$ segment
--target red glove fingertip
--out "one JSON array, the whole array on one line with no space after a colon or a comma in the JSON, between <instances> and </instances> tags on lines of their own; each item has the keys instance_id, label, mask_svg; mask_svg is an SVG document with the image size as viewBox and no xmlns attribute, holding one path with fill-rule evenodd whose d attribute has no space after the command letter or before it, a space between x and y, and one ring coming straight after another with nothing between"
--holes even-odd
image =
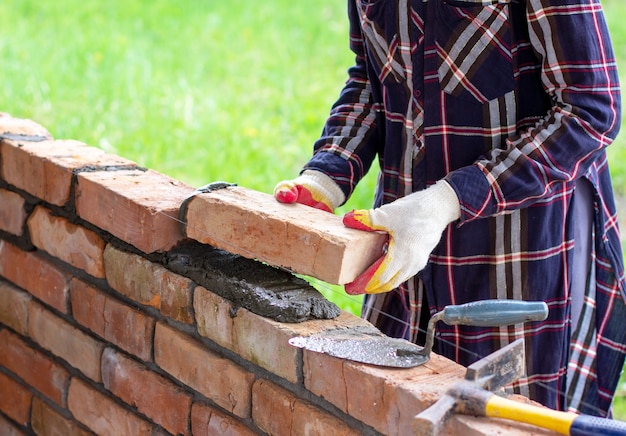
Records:
<instances>
[{"instance_id":1,"label":"red glove fingertip","mask_svg":"<svg viewBox=\"0 0 626 436\"><path fill-rule=\"evenodd\" d=\"M275 196L276 200L282 203L293 203L297 201L298 197L298 191L296 187L289 189L281 189L276 192Z\"/></svg>"},{"instance_id":2,"label":"red glove fingertip","mask_svg":"<svg viewBox=\"0 0 626 436\"><path fill-rule=\"evenodd\" d=\"M385 256L381 256L378 260L371 265L360 275L352 282L345 285L344 288L346 293L350 295L360 295L366 293L366 288L368 284L384 260Z\"/></svg>"},{"instance_id":3,"label":"red glove fingertip","mask_svg":"<svg viewBox=\"0 0 626 436\"><path fill-rule=\"evenodd\" d=\"M347 227L360 230L367 231L373 231L372 228L362 223L357 217L361 212L353 210L343 215L343 224Z\"/></svg>"}]
</instances>

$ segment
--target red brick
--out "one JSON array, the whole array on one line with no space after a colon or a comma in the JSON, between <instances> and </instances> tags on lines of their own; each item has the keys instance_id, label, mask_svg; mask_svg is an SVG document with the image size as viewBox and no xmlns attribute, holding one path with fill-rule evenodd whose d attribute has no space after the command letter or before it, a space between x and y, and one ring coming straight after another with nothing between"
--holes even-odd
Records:
<instances>
[{"instance_id":1,"label":"red brick","mask_svg":"<svg viewBox=\"0 0 626 436\"><path fill-rule=\"evenodd\" d=\"M163 315L184 323L193 323L192 295L193 282L189 279L173 273L162 266L151 262L140 256L121 251L109 245L105 250L104 256L107 281L114 289L141 304L151 306L160 310Z\"/></svg>"},{"instance_id":2,"label":"red brick","mask_svg":"<svg viewBox=\"0 0 626 436\"><path fill-rule=\"evenodd\" d=\"M182 239L177 218L180 205L187 195L193 192L193 188L154 171L129 170L130 171L79 173L78 184L76 198L76 208L80 217L101 228L146 253L168 250Z\"/></svg>"},{"instance_id":3,"label":"red brick","mask_svg":"<svg viewBox=\"0 0 626 436\"><path fill-rule=\"evenodd\" d=\"M158 323L156 328L154 349L155 353L155 362L165 371L178 380L215 402L219 406L238 416L245 418L250 417L251 399L251 389L254 379L254 375L233 362L219 356L206 348L200 343L163 323Z\"/></svg>"},{"instance_id":4,"label":"red brick","mask_svg":"<svg viewBox=\"0 0 626 436\"><path fill-rule=\"evenodd\" d=\"M29 308L29 331L32 339L42 347L64 360L88 377L97 382L101 381L100 364L100 358L103 348L102 343L82 332L61 318L48 311L38 304L32 301Z\"/></svg>"},{"instance_id":5,"label":"red brick","mask_svg":"<svg viewBox=\"0 0 626 436\"><path fill-rule=\"evenodd\" d=\"M192 407L191 421L192 423L192 434L197 435L243 436L253 436L257 434L240 422L231 417L224 414L206 405L198 403L194 403Z\"/></svg>"},{"instance_id":6,"label":"red brick","mask_svg":"<svg viewBox=\"0 0 626 436\"><path fill-rule=\"evenodd\" d=\"M346 423L309 403L301 400L292 393L267 380L261 379L256 381L253 387L253 408L252 415L253 419L260 429L269 434L318 435L332 434L339 436L356 436L360 433L349 427Z\"/></svg>"},{"instance_id":7,"label":"red brick","mask_svg":"<svg viewBox=\"0 0 626 436\"><path fill-rule=\"evenodd\" d=\"M11 371L22 379L26 383L59 405L64 407L64 396L66 392L69 381L69 374L64 368L28 345L16 335L12 334L5 329L0 332L0 344L2 344L2 353L0 353L0 364Z\"/></svg>"},{"instance_id":8,"label":"red brick","mask_svg":"<svg viewBox=\"0 0 626 436\"><path fill-rule=\"evenodd\" d=\"M102 375L104 387L131 406L136 407L138 411L173 434L189 434L189 418L192 401L190 397L168 380L148 369L144 366L118 353L109 347L103 352L102 363Z\"/></svg>"},{"instance_id":9,"label":"red brick","mask_svg":"<svg viewBox=\"0 0 626 436\"><path fill-rule=\"evenodd\" d=\"M24 436L27 434L16 426L8 419L1 415L0 416L0 435L5 436Z\"/></svg>"},{"instance_id":10,"label":"red brick","mask_svg":"<svg viewBox=\"0 0 626 436\"><path fill-rule=\"evenodd\" d=\"M24 336L28 336L28 307L31 297L29 294L20 290L6 282L0 280L0 323L8 326Z\"/></svg>"},{"instance_id":11,"label":"red brick","mask_svg":"<svg viewBox=\"0 0 626 436\"><path fill-rule=\"evenodd\" d=\"M253 420L260 429L269 434L295 434L293 431L293 412L297 399L294 395L272 383L267 380L261 379L254 383L252 391L253 395L252 399L253 403L252 416Z\"/></svg>"},{"instance_id":12,"label":"red brick","mask_svg":"<svg viewBox=\"0 0 626 436\"><path fill-rule=\"evenodd\" d=\"M0 275L61 312L68 313L68 300L69 276L52 264L33 252L25 252L3 240L0 243Z\"/></svg>"},{"instance_id":13,"label":"red brick","mask_svg":"<svg viewBox=\"0 0 626 436\"><path fill-rule=\"evenodd\" d=\"M120 406L111 399L93 388L80 379L73 378L70 385L68 400L69 410L77 420L99 435L106 436L131 435L135 436L146 435L152 435L153 425Z\"/></svg>"},{"instance_id":14,"label":"red brick","mask_svg":"<svg viewBox=\"0 0 626 436\"><path fill-rule=\"evenodd\" d=\"M15 118L7 113L0 113L0 134L8 134L32 136L37 136L49 139L52 139L52 135L44 127L29 119Z\"/></svg>"},{"instance_id":15,"label":"red brick","mask_svg":"<svg viewBox=\"0 0 626 436\"><path fill-rule=\"evenodd\" d=\"M2 155L2 176L5 181L49 203L59 206L66 204L70 199L71 188L74 170L84 167L134 165L134 163L119 157L106 154L101 150L73 140L48 140L40 142L32 142L16 140L5 140L0 143L0 151Z\"/></svg>"},{"instance_id":16,"label":"red brick","mask_svg":"<svg viewBox=\"0 0 626 436\"><path fill-rule=\"evenodd\" d=\"M0 209L0 229L14 235L21 236L23 232L23 228L27 215L25 209L24 210L25 201L23 197L16 193L2 189L0 189L0 205L3 205Z\"/></svg>"},{"instance_id":17,"label":"red brick","mask_svg":"<svg viewBox=\"0 0 626 436\"><path fill-rule=\"evenodd\" d=\"M312 276L329 283L344 284L352 281L382 255L382 248L388 238L384 233L358 231L344 226L341 217L299 204L283 204L276 201L272 195L240 187L231 187L197 195L186 204L185 233L187 237L245 257L257 259L271 264L288 268L294 272Z\"/></svg>"},{"instance_id":18,"label":"red brick","mask_svg":"<svg viewBox=\"0 0 626 436\"><path fill-rule=\"evenodd\" d=\"M151 317L115 299L77 279L71 281L70 289L73 315L75 320L109 342L113 343L129 353L147 361L151 360L153 335L155 322Z\"/></svg>"},{"instance_id":19,"label":"red brick","mask_svg":"<svg viewBox=\"0 0 626 436\"><path fill-rule=\"evenodd\" d=\"M39 205L28 219L28 226L32 241L35 246L87 273L97 278L104 278L104 269L103 254L105 243L97 234L83 227L70 223L67 219L53 216L49 210Z\"/></svg>"},{"instance_id":20,"label":"red brick","mask_svg":"<svg viewBox=\"0 0 626 436\"><path fill-rule=\"evenodd\" d=\"M33 398L31 417L31 426L35 434L39 436L57 435L60 436L89 436L91 433L80 428L77 423L62 416L37 397Z\"/></svg>"},{"instance_id":21,"label":"red brick","mask_svg":"<svg viewBox=\"0 0 626 436\"><path fill-rule=\"evenodd\" d=\"M357 436L362 433L352 428L343 421L316 407L304 401L296 401L293 412L293 421L292 428L293 434L300 435L326 435L331 434L334 436Z\"/></svg>"},{"instance_id":22,"label":"red brick","mask_svg":"<svg viewBox=\"0 0 626 436\"><path fill-rule=\"evenodd\" d=\"M32 394L26 388L16 381L4 374L0 372L0 410L17 423L21 425L25 425L29 422Z\"/></svg>"},{"instance_id":23,"label":"red brick","mask_svg":"<svg viewBox=\"0 0 626 436\"><path fill-rule=\"evenodd\" d=\"M299 363L300 349L290 345L288 341L293 337L319 332L325 329L333 329L353 323L360 325L366 322L345 312L335 319L331 320L315 320L299 323L281 323L255 314L245 309L239 309L233 320L233 333L234 351L246 359L289 381L296 383L300 380L300 368Z\"/></svg>"}]
</instances>

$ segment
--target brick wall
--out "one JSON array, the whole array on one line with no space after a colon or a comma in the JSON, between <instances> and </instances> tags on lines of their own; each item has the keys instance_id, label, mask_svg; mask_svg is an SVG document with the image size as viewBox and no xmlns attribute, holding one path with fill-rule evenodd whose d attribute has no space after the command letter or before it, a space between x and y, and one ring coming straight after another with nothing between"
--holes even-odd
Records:
<instances>
[{"instance_id":1,"label":"brick wall","mask_svg":"<svg viewBox=\"0 0 626 436\"><path fill-rule=\"evenodd\" d=\"M292 336L368 324L346 312L333 319L311 319L289 324L256 314L253 306L223 297L220 286L235 286L240 280L188 277L176 271L168 261L185 243L177 219L179 205L194 189L159 173L138 167L135 163L72 140L55 140L41 125L4 114L0 118L0 410L0 435L76 435L95 434L112 435L170 434L219 435L304 435L411 434L412 417L437 399L450 384L464 375L464 369L436 355L427 365L409 370L392 370L356 364L290 347L287 342ZM530 429L461 416L448 422L449 432L469 431L473 434L528 434ZM277 289L308 286L288 275L275 277L274 269L250 260L273 278L271 284ZM242 261L234 256L210 251L224 265Z\"/></svg>"}]
</instances>

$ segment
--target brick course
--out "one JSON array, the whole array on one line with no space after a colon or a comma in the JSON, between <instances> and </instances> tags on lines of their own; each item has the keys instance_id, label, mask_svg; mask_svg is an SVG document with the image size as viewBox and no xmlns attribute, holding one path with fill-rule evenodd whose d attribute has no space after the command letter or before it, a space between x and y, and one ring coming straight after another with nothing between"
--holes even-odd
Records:
<instances>
[{"instance_id":1,"label":"brick course","mask_svg":"<svg viewBox=\"0 0 626 436\"><path fill-rule=\"evenodd\" d=\"M74 140L56 140L39 124L0 113L0 435L178 435L389 435L414 433L413 416L438 399L450 384L463 377L464 368L434 354L426 365L409 370L376 368L294 348L288 344L289 338L339 329L374 329L368 322L344 312L333 320L302 317L290 324L257 314L257 306L245 304L255 290L255 280L239 279L241 270L263 278L281 304L279 310L311 306L311 292L294 292L294 279L289 274L277 275L275 269L184 239L177 219L181 203L194 189L180 182ZM470 417L452 417L447 427L451 433L524 435L530 433L529 427ZM184 268L186 256L200 261L195 271ZM196 225L212 210L195 210ZM210 252L212 264L205 268L203 252ZM184 251L189 244L203 248L198 251Z\"/></svg>"}]
</instances>

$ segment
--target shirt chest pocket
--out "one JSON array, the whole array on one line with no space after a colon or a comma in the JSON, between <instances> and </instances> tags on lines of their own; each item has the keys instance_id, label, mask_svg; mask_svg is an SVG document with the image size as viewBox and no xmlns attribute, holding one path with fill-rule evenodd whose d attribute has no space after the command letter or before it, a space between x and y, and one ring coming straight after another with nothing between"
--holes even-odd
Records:
<instances>
[{"instance_id":1,"label":"shirt chest pocket","mask_svg":"<svg viewBox=\"0 0 626 436\"><path fill-rule=\"evenodd\" d=\"M501 96L514 89L514 79L512 57L511 32L509 20L509 4L511 0L442 0L437 2L437 12L435 34L438 63L438 76L442 90L453 96L485 103Z\"/></svg>"}]
</instances>

